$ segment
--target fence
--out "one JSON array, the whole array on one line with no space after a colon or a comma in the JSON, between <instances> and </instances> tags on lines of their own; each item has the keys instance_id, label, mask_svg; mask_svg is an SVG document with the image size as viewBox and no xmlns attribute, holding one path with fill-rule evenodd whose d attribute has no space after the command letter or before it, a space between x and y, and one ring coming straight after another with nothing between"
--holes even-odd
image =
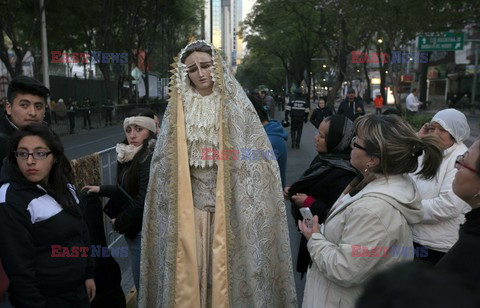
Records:
<instances>
[{"instance_id":1,"label":"fence","mask_svg":"<svg viewBox=\"0 0 480 308\"><path fill-rule=\"evenodd\" d=\"M115 146L102 151L79 158L72 161L72 165L74 170L75 180L75 184L79 189L87 185L112 185L116 184L116 163L117 165ZM112 250L120 249L127 246L124 236L114 231L111 224L109 222L110 220L105 214L103 218L104 224L104 230L108 246ZM130 294L133 284L133 278L131 272L131 264L129 256L115 258L120 266L122 277L122 287L126 295ZM105 205L105 197L103 201Z\"/></svg>"},{"instance_id":2,"label":"fence","mask_svg":"<svg viewBox=\"0 0 480 308\"><path fill-rule=\"evenodd\" d=\"M112 124L121 123L125 117L126 114L132 110L138 108L147 108L152 110L157 114L163 114L167 106L166 102L153 102L155 103L141 104L130 104L116 105L112 113ZM59 118L54 111L46 113L46 120L52 129L59 135L67 135L70 131L70 120L68 116ZM105 109L101 106L90 107L90 116L91 124L93 128L105 127ZM82 129L90 130L91 129L86 121L86 110L82 109L77 109L73 117L75 125L74 133L78 133Z\"/></svg>"}]
</instances>

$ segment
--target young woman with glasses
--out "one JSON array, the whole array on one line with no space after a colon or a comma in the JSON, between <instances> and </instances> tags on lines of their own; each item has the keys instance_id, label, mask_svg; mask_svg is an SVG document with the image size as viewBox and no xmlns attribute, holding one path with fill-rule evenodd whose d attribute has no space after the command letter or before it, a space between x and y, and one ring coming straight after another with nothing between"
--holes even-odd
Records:
<instances>
[{"instance_id":1,"label":"young woman with glasses","mask_svg":"<svg viewBox=\"0 0 480 308\"><path fill-rule=\"evenodd\" d=\"M402 262L413 259L413 243L410 225L421 221L423 216L420 197L415 185L408 173L417 170L418 158L422 153L427 157L419 172L420 177L433 178L442 159L441 146L438 140L432 137L420 139L409 125L398 116L378 116L371 114L357 119L355 123L356 138L352 141L351 163L363 176L363 180L357 184L352 182L334 204L325 221L322 232L318 223L318 217L314 216L313 228L308 228L305 221L299 221L300 230L308 240L307 246L313 263L308 271L303 303L303 307L354 307L355 301L360 294L364 284L374 273ZM398 255L391 255L399 246L402 252Z\"/></svg>"},{"instance_id":2,"label":"young woman with glasses","mask_svg":"<svg viewBox=\"0 0 480 308\"><path fill-rule=\"evenodd\" d=\"M93 280L93 264L89 256L89 244L87 227L82 217L73 185L72 168L64 153L64 148L58 136L47 127L40 124L30 124L18 130L12 137L8 163L3 166L4 170L0 188L0 256L6 272L10 280L9 297L15 307L89 307L89 303L95 296L95 284Z\"/></svg>"}]
</instances>

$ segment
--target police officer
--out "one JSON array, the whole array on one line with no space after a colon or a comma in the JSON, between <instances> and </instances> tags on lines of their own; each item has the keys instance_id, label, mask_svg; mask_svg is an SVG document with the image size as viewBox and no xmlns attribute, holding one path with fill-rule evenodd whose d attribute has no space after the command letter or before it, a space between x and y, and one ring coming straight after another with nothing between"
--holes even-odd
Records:
<instances>
[{"instance_id":1,"label":"police officer","mask_svg":"<svg viewBox=\"0 0 480 308\"><path fill-rule=\"evenodd\" d=\"M292 149L299 149L302 132L303 128L303 124L308 121L309 109L305 97L302 92L300 88L297 88L294 93L286 107L285 116L285 120L288 120L289 114L291 118L291 131Z\"/></svg>"}]
</instances>

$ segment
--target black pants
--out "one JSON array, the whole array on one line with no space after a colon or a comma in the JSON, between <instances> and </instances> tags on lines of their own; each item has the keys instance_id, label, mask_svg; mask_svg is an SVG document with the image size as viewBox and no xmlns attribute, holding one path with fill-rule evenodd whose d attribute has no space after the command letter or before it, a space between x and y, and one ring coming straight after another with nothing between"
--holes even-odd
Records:
<instances>
[{"instance_id":1,"label":"black pants","mask_svg":"<svg viewBox=\"0 0 480 308\"><path fill-rule=\"evenodd\" d=\"M108 110L106 111L105 112L105 125L109 124L110 126L112 123L112 110Z\"/></svg>"},{"instance_id":2,"label":"black pants","mask_svg":"<svg viewBox=\"0 0 480 308\"><path fill-rule=\"evenodd\" d=\"M46 299L47 303L46 307L51 307L74 308L89 308L90 304L87 296L85 287L86 286L82 285L77 288L67 292L55 295L56 296L50 296L46 295Z\"/></svg>"},{"instance_id":3,"label":"black pants","mask_svg":"<svg viewBox=\"0 0 480 308\"><path fill-rule=\"evenodd\" d=\"M68 112L69 123L70 129L70 134L73 134L75 129L75 113L73 112Z\"/></svg>"},{"instance_id":4,"label":"black pants","mask_svg":"<svg viewBox=\"0 0 480 308\"><path fill-rule=\"evenodd\" d=\"M303 123L303 118L301 119L292 119L291 127L291 131L292 147L296 147L298 148L300 144L303 127L304 121Z\"/></svg>"},{"instance_id":5,"label":"black pants","mask_svg":"<svg viewBox=\"0 0 480 308\"><path fill-rule=\"evenodd\" d=\"M420 257L415 256L414 259L416 261L425 262L433 266L445 255L445 253L428 248L427 255L428 256ZM414 242L414 244L413 242L414 247L419 249L423 247L424 246Z\"/></svg>"},{"instance_id":6,"label":"black pants","mask_svg":"<svg viewBox=\"0 0 480 308\"><path fill-rule=\"evenodd\" d=\"M90 110L84 110L83 113L83 118L84 128L87 128L87 122L88 124L88 128L92 128L91 123Z\"/></svg>"}]
</instances>

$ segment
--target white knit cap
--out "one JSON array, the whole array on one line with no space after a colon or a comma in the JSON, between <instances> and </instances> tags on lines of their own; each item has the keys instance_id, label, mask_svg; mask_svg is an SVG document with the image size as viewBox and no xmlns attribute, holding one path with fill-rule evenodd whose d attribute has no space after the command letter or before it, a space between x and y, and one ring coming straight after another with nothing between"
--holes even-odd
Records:
<instances>
[{"instance_id":1,"label":"white knit cap","mask_svg":"<svg viewBox=\"0 0 480 308\"><path fill-rule=\"evenodd\" d=\"M457 143L460 143L467 139L470 135L470 128L466 116L461 112L455 109L451 108L449 109L445 109L438 112L435 115L432 119L432 122L435 122L442 126L446 131L450 133Z\"/></svg>"},{"instance_id":2,"label":"white knit cap","mask_svg":"<svg viewBox=\"0 0 480 308\"><path fill-rule=\"evenodd\" d=\"M137 125L156 133L156 127L154 119L149 117L143 116L131 116L133 117L128 117L124 119L124 131L130 125Z\"/></svg>"}]
</instances>

